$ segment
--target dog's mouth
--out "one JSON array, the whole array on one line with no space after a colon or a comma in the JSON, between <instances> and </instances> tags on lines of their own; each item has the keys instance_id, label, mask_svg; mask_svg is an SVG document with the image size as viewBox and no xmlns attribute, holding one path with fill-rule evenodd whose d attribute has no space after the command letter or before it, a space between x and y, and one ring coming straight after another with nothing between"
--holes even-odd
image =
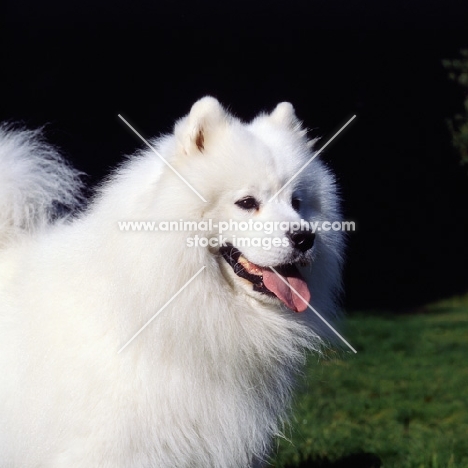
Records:
<instances>
[{"instance_id":1,"label":"dog's mouth","mask_svg":"<svg viewBox=\"0 0 468 468\"><path fill-rule=\"evenodd\" d=\"M252 283L254 291L276 297L290 309L296 312L302 312L307 309L310 298L310 292L305 281L295 265L291 264L278 265L273 267L262 267L251 262L234 246L228 244L220 248L220 253L233 270L236 275Z\"/></svg>"}]
</instances>

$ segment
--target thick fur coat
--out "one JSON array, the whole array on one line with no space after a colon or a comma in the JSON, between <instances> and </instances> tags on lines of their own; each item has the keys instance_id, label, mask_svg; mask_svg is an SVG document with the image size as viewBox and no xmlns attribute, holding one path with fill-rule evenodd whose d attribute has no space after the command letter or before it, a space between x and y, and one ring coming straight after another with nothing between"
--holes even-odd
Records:
<instances>
[{"instance_id":1,"label":"thick fur coat","mask_svg":"<svg viewBox=\"0 0 468 468\"><path fill-rule=\"evenodd\" d=\"M308 351L321 351L324 334L310 309L298 313L291 309L299 299L295 293L281 299L281 285L274 277L267 283L267 267L278 267L282 276L310 293L312 305L328 318L334 316L339 289L343 239L340 232L317 232L305 248L302 238L268 249L254 244L227 252L215 244L191 247L186 239L196 236L217 240L218 229L193 231L122 230L122 222L216 221L258 221L341 220L333 175L316 158L271 200L314 154L290 104L280 103L271 114L262 114L247 124L227 113L215 99L208 97L196 102L188 116L177 122L174 133L151 141L152 147L135 153L103 184L87 207L73 216L58 219L57 212L80 203L80 175L63 161L56 151L42 141L39 133L2 127L0 137L0 468L245 468L259 465L266 459L287 412L295 379ZM223 233L229 247L239 236L287 239L288 233L278 228L269 233L241 231L232 226ZM281 273L283 265L298 264L302 275Z\"/></svg>"}]
</instances>

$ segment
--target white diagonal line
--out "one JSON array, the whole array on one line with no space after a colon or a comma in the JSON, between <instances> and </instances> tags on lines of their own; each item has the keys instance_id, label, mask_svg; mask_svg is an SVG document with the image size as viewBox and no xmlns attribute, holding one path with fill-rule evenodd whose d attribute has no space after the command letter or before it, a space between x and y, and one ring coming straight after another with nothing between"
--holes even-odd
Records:
<instances>
[{"instance_id":1,"label":"white diagonal line","mask_svg":"<svg viewBox=\"0 0 468 468\"><path fill-rule=\"evenodd\" d=\"M344 128L350 124L352 120L356 119L356 115L353 115L346 124L345 124L335 133L333 137L329 139L327 143L307 161L288 181L268 200L269 202L276 198L303 170L327 147L338 135L340 133L344 130Z\"/></svg>"},{"instance_id":2,"label":"white diagonal line","mask_svg":"<svg viewBox=\"0 0 468 468\"><path fill-rule=\"evenodd\" d=\"M275 268L271 267L269 268L299 297L306 303L308 308L318 316L336 335L355 353L357 353L356 349L353 347L351 345L333 326L324 319L320 313L316 311L316 309L311 306L291 285L277 272Z\"/></svg>"},{"instance_id":3,"label":"white diagonal line","mask_svg":"<svg viewBox=\"0 0 468 468\"><path fill-rule=\"evenodd\" d=\"M142 332L159 314L190 284L206 267L204 266L199 269L197 273L190 278L162 307L148 320L144 326L140 328L140 329L118 352L118 355L122 351Z\"/></svg>"},{"instance_id":4,"label":"white diagonal line","mask_svg":"<svg viewBox=\"0 0 468 468\"><path fill-rule=\"evenodd\" d=\"M196 194L202 201L207 202L207 200L187 181L172 165L168 163L156 149L124 118L119 113L118 116L137 136L157 155L176 175Z\"/></svg>"}]
</instances>

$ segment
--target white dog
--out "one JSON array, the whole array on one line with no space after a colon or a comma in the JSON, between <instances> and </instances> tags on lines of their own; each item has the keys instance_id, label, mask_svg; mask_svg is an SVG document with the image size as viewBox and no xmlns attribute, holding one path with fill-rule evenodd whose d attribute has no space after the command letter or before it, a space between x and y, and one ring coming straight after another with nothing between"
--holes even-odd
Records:
<instances>
[{"instance_id":1,"label":"white dog","mask_svg":"<svg viewBox=\"0 0 468 468\"><path fill-rule=\"evenodd\" d=\"M0 137L0 468L244 468L259 465L267 458L273 437L279 433L287 411L295 374L303 363L306 350L320 350L324 339L306 302L328 316L336 310L335 298L340 289L342 233L284 229L284 224L341 219L333 176L316 158L301 172L297 172L314 154L290 103L280 103L271 114L262 114L246 125L226 112L214 98L206 97L195 103L190 113L176 124L174 134L152 141L153 148L134 154L102 186L86 210L73 217L57 219L59 209L76 204L80 186L79 177L35 132L1 128ZM192 232L174 228L191 221Z\"/></svg>"}]
</instances>

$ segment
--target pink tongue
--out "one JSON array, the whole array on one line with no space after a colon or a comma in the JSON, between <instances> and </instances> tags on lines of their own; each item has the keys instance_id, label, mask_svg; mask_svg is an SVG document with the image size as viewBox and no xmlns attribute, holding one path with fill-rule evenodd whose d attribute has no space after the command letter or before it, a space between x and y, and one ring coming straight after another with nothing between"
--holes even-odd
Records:
<instances>
[{"instance_id":1,"label":"pink tongue","mask_svg":"<svg viewBox=\"0 0 468 468\"><path fill-rule=\"evenodd\" d=\"M262 269L264 286L278 297L287 307L296 312L303 312L307 307L311 296L307 285L298 272L296 276L287 276L281 275L281 278L273 271L268 268Z\"/></svg>"}]
</instances>

